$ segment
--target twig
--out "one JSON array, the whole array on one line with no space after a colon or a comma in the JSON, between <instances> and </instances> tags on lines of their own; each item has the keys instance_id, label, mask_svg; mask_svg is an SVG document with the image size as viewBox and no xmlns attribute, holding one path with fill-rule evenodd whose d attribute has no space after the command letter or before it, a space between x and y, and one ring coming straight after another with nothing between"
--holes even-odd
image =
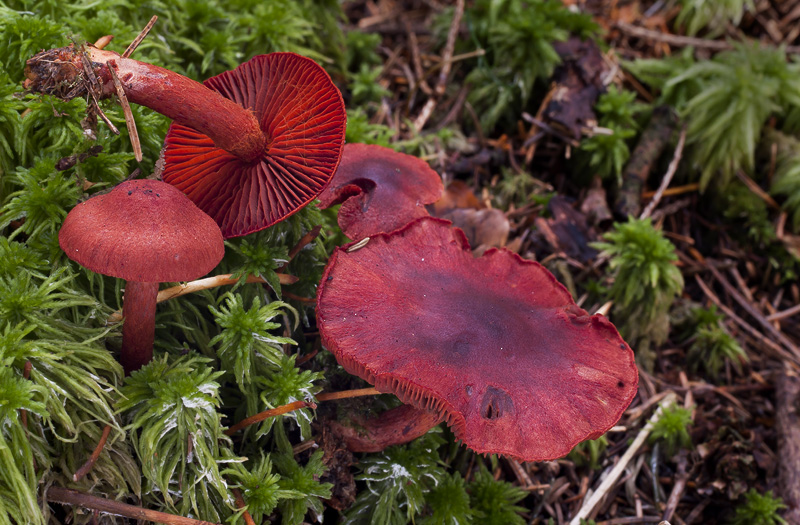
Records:
<instances>
[{"instance_id":1,"label":"twig","mask_svg":"<svg viewBox=\"0 0 800 525\"><path fill-rule=\"evenodd\" d=\"M672 519L682 495L686 487L686 484L689 478L689 474L687 471L687 466L688 460L687 453L685 450L680 452L678 460L676 479L666 505L663 517L664 522Z\"/></svg>"},{"instance_id":2,"label":"twig","mask_svg":"<svg viewBox=\"0 0 800 525\"><path fill-rule=\"evenodd\" d=\"M143 157L138 133L131 109L123 86L116 73L116 60L108 60L108 69L112 78L120 104L122 107L131 144L133 148L134 154L137 162L141 162Z\"/></svg>"},{"instance_id":3,"label":"twig","mask_svg":"<svg viewBox=\"0 0 800 525\"><path fill-rule=\"evenodd\" d=\"M430 117L437 103L437 99L442 96L445 92L448 77L451 71L454 48L456 39L464 11L465 0L456 0L456 3L445 47L444 46L442 64L437 83L434 89L436 96L428 99L414 122L414 127L417 131L421 131Z\"/></svg>"},{"instance_id":4,"label":"twig","mask_svg":"<svg viewBox=\"0 0 800 525\"><path fill-rule=\"evenodd\" d=\"M770 335L776 339L797 358L800 358L800 351L794 343L787 338L783 333L778 330L757 310L731 285L713 264L708 264L708 268L714 276L737 303L755 319Z\"/></svg>"},{"instance_id":5,"label":"twig","mask_svg":"<svg viewBox=\"0 0 800 525\"><path fill-rule=\"evenodd\" d=\"M639 218L644 219L650 216L660 201L665 191L669 185L676 171L682 157L682 153L685 142L687 130L685 124L681 131L679 139L672 160L669 165L667 171L658 188L653 198L645 208Z\"/></svg>"},{"instance_id":6,"label":"twig","mask_svg":"<svg viewBox=\"0 0 800 525\"><path fill-rule=\"evenodd\" d=\"M591 513L617 481L628 464L633 458L644 443L651 431L654 425L660 418L664 409L676 402L677 396L674 392L670 392L664 399L651 417L646 425L639 432L633 442L625 453L611 470L592 495L583 505L579 511L570 522L570 525L580 525L581 520L588 518Z\"/></svg>"},{"instance_id":7,"label":"twig","mask_svg":"<svg viewBox=\"0 0 800 525\"><path fill-rule=\"evenodd\" d=\"M699 275L695 275L695 279L697 283L701 288L706 296L733 321L757 340L761 342L775 353L775 357L787 360L795 364L796 366L800 366L800 360L766 337L736 314L733 310L721 302L714 292L709 287L700 277Z\"/></svg>"},{"instance_id":8,"label":"twig","mask_svg":"<svg viewBox=\"0 0 800 525\"><path fill-rule=\"evenodd\" d=\"M101 437L96 447L90 456L90 458L73 474L73 481L77 482L85 476L91 470L98 459L103 449L112 428L111 425L106 425L103 430Z\"/></svg>"},{"instance_id":9,"label":"twig","mask_svg":"<svg viewBox=\"0 0 800 525\"><path fill-rule=\"evenodd\" d=\"M747 186L750 191L760 198L771 208L777 210L781 209L780 205L766 192L754 181L741 170L736 171L737 178Z\"/></svg>"},{"instance_id":10,"label":"twig","mask_svg":"<svg viewBox=\"0 0 800 525\"><path fill-rule=\"evenodd\" d=\"M122 55L121 54L122 58L126 58L130 57L135 50L147 35L157 21L158 17L154 15L135 39L130 44Z\"/></svg>"},{"instance_id":11,"label":"twig","mask_svg":"<svg viewBox=\"0 0 800 525\"><path fill-rule=\"evenodd\" d=\"M157 297L157 303L161 302L195 292L213 288L220 286L236 284L239 280L232 277L232 274L222 274L189 282L164 289L159 291ZM287 274L278 273L279 281L281 285L292 284L298 281L298 277ZM122 315L121 311L117 310L108 317L107 322L108 324L122 321ZM244 282L248 283L268 283L263 277L249 275Z\"/></svg>"},{"instance_id":12,"label":"twig","mask_svg":"<svg viewBox=\"0 0 800 525\"><path fill-rule=\"evenodd\" d=\"M60 487L51 486L46 493L46 501L70 505L77 505L89 509L100 511L108 514L170 525L220 525L210 522L184 517L147 509L124 503L99 497L73 490Z\"/></svg>"},{"instance_id":13,"label":"twig","mask_svg":"<svg viewBox=\"0 0 800 525\"><path fill-rule=\"evenodd\" d=\"M645 38L667 43L667 44L678 47L691 47L708 49L718 51L723 51L733 49L734 45L728 41L711 40L670 34L652 30L632 25L621 21L617 21L615 26L626 33L639 38ZM787 53L793 54L800 52L800 47L796 46L787 46L785 49Z\"/></svg>"},{"instance_id":14,"label":"twig","mask_svg":"<svg viewBox=\"0 0 800 525\"><path fill-rule=\"evenodd\" d=\"M767 321L779 321L797 314L800 313L800 304L798 304L785 310L779 311L773 314L766 317Z\"/></svg>"}]
</instances>

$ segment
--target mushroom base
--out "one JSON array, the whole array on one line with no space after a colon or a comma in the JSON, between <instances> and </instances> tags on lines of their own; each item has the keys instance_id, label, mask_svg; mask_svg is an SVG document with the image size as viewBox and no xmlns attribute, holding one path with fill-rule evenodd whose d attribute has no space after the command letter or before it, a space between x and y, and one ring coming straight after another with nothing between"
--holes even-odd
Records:
<instances>
[{"instance_id":1,"label":"mushroom base","mask_svg":"<svg viewBox=\"0 0 800 525\"><path fill-rule=\"evenodd\" d=\"M153 351L155 324L155 311L157 302L158 282L141 282L127 281L123 303L123 339L122 348L119 360L123 367L126 375L137 370L146 364L152 359Z\"/></svg>"}]
</instances>

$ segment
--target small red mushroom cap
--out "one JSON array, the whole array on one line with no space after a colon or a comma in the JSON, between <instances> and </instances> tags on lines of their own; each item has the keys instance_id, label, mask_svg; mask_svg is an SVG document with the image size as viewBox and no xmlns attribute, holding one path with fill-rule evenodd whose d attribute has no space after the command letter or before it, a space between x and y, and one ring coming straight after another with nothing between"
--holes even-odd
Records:
<instances>
[{"instance_id":1,"label":"small red mushroom cap","mask_svg":"<svg viewBox=\"0 0 800 525\"><path fill-rule=\"evenodd\" d=\"M168 184L159 181L142 179L123 182L105 194L95 196L76 206L67 216L59 233L59 244L69 258L95 272L137 282L172 282L196 279L211 271L224 256L224 242L219 228L213 220L199 209L181 192Z\"/></svg>"},{"instance_id":2,"label":"small red mushroom cap","mask_svg":"<svg viewBox=\"0 0 800 525\"><path fill-rule=\"evenodd\" d=\"M374 236L364 247L348 251L353 244L334 251L318 289L317 316L322 340L346 370L367 380L384 392L393 392L406 403L442 414L458 438L478 453L497 453L528 461L550 460L566 455L578 442L599 437L616 423L637 392L638 375L632 351L605 316L590 316L575 304L566 289L543 266L505 250L491 249L478 259L473 257L463 233L439 219L423 218L391 233Z\"/></svg>"},{"instance_id":3,"label":"small red mushroom cap","mask_svg":"<svg viewBox=\"0 0 800 525\"><path fill-rule=\"evenodd\" d=\"M274 53L255 57L237 68L206 80L204 85L252 111L260 123L266 141L261 156L252 161L245 161L218 147L206 135L174 122L166 138L164 181L178 188L219 224L225 238L240 236L263 229L286 218L316 198L331 179L340 159L344 140L346 117L343 99L327 73L311 59L292 53Z\"/></svg>"},{"instance_id":4,"label":"small red mushroom cap","mask_svg":"<svg viewBox=\"0 0 800 525\"><path fill-rule=\"evenodd\" d=\"M435 203L442 195L444 190L440 176L422 159L381 146L355 143L345 145L341 161L331 183L320 196L320 207L324 209L343 202L338 215L338 222L343 232L348 238L356 240L382 232L390 232L403 226L417 218L429 215L424 205Z\"/></svg>"}]
</instances>

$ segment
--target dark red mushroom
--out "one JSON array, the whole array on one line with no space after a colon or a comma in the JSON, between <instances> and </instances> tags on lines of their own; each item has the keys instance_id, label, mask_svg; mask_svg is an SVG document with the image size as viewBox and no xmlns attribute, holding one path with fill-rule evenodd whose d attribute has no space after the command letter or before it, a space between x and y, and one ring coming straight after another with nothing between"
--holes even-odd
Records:
<instances>
[{"instance_id":1,"label":"dark red mushroom","mask_svg":"<svg viewBox=\"0 0 800 525\"><path fill-rule=\"evenodd\" d=\"M441 415L425 410L418 409L410 405L404 404L367 419L357 417L353 417L352 421L345 423L334 420L329 422L329 428L340 437L351 452L379 452L391 446L406 443L423 435L442 420Z\"/></svg>"},{"instance_id":2,"label":"dark red mushroom","mask_svg":"<svg viewBox=\"0 0 800 525\"><path fill-rule=\"evenodd\" d=\"M67 99L79 96L109 97L116 92L111 72L112 67L129 101L148 107L175 120L166 141L165 166L162 178L180 189L219 224L225 237L239 236L265 228L287 217L314 199L329 182L339 162L344 141L346 116L342 97L326 72L312 60L292 53L277 53L257 56L235 69L199 83L168 70L87 45L84 49L91 65L91 76L84 67L81 49L74 46L41 52L27 61L25 88L32 91L48 93Z\"/></svg>"},{"instance_id":3,"label":"dark red mushroom","mask_svg":"<svg viewBox=\"0 0 800 525\"><path fill-rule=\"evenodd\" d=\"M425 205L435 203L443 194L443 186L440 176L423 160L382 146L355 143L345 145L340 164L330 184L320 195L320 207L324 209L343 202L338 215L338 222L345 235L351 239L356 240L381 232L389 232L401 227L417 218L429 215Z\"/></svg>"},{"instance_id":4,"label":"dark red mushroom","mask_svg":"<svg viewBox=\"0 0 800 525\"><path fill-rule=\"evenodd\" d=\"M323 342L346 370L367 380L382 392L393 392L406 403L435 412L446 420L458 438L478 453L498 453L528 461L548 460L566 455L578 442L598 437L616 423L636 393L638 377L632 351L606 317L589 315L575 304L566 289L542 266L505 250L489 249L482 257L473 258L463 233L439 219L422 218L393 233L374 236L364 247L344 246L333 253L318 290L317 318Z\"/></svg>"},{"instance_id":5,"label":"dark red mushroom","mask_svg":"<svg viewBox=\"0 0 800 525\"><path fill-rule=\"evenodd\" d=\"M153 350L156 300L159 282L173 282L195 279L211 271L224 256L224 243L219 227L211 218L200 210L180 191L168 184L153 180L134 180L121 183L108 193L93 197L78 205L69 212L59 233L59 244L69 258L92 271L126 280L123 308L123 341L120 360L127 374L136 370L151 360Z\"/></svg>"}]
</instances>

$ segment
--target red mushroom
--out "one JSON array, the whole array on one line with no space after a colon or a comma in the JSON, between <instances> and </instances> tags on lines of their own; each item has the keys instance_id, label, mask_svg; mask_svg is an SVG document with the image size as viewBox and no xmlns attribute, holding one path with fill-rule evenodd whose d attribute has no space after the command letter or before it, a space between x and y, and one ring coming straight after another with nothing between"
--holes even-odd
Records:
<instances>
[{"instance_id":1,"label":"red mushroom","mask_svg":"<svg viewBox=\"0 0 800 525\"><path fill-rule=\"evenodd\" d=\"M151 360L153 350L156 300L159 282L173 282L195 279L207 273L215 267L224 255L224 242L219 228L211 218L200 210L180 191L166 183L152 180L130 180L118 185L108 193L93 197L78 205L69 212L59 233L59 244L69 258L92 271L126 280L123 308L123 341L120 360L127 374L136 370Z\"/></svg>"},{"instance_id":2,"label":"red mushroom","mask_svg":"<svg viewBox=\"0 0 800 525\"><path fill-rule=\"evenodd\" d=\"M121 83L128 100L148 107L175 120L166 141L164 180L184 191L197 205L218 222L225 237L239 236L265 228L287 217L314 199L329 182L338 164L344 142L346 116L342 97L326 72L312 60L292 53L277 53L257 56L236 69L206 80L204 85L168 70L87 45L85 49L91 65L92 81L83 65L81 51L73 46L41 52L27 61L25 88L66 98L85 95L91 91L96 98L110 97L116 92L111 73L112 67Z\"/></svg>"},{"instance_id":3,"label":"red mushroom","mask_svg":"<svg viewBox=\"0 0 800 525\"><path fill-rule=\"evenodd\" d=\"M322 339L346 370L367 380L382 392L394 392L403 402L441 414L464 444L480 453L498 453L528 461L548 460L566 455L578 442L598 437L615 424L636 393L638 377L632 351L606 317L589 315L575 304L567 291L545 268L505 250L490 249L482 257L473 258L463 233L439 219L422 218L393 233L377 235L356 251L351 244L334 251L318 289L317 317Z\"/></svg>"},{"instance_id":4,"label":"red mushroom","mask_svg":"<svg viewBox=\"0 0 800 525\"><path fill-rule=\"evenodd\" d=\"M345 145L340 164L330 184L320 195L320 207L324 209L343 202L338 215L338 222L345 235L351 239L356 240L381 232L389 232L401 227L417 218L429 215L425 205L435 203L444 192L440 176L423 160L382 146L354 143Z\"/></svg>"}]
</instances>

